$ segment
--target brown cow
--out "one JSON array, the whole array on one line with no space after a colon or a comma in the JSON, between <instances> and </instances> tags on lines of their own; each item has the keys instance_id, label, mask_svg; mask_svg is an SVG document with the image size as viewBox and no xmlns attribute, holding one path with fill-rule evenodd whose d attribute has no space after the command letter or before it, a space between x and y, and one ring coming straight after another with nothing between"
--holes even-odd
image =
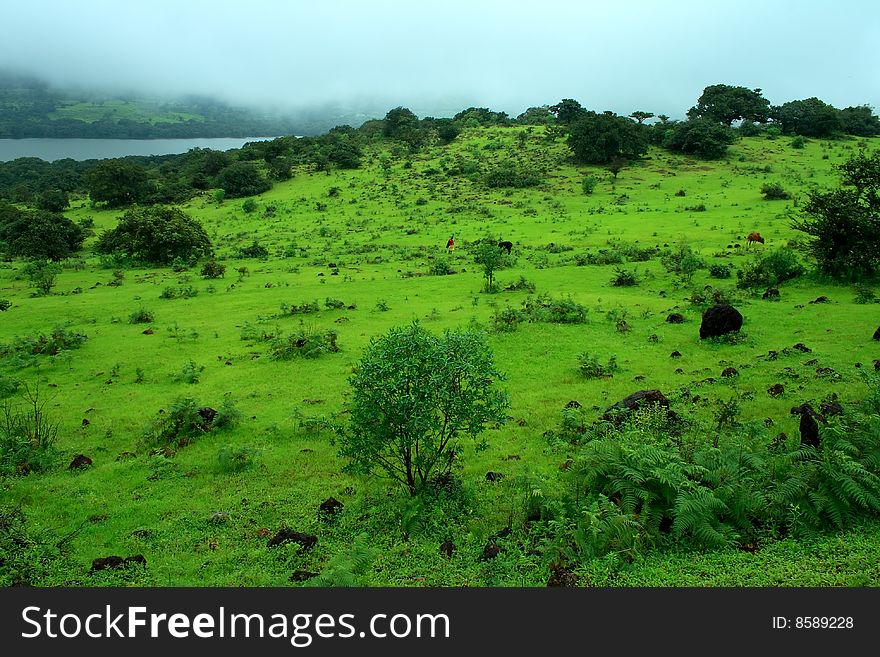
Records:
<instances>
[{"instance_id":1,"label":"brown cow","mask_svg":"<svg viewBox=\"0 0 880 657\"><path fill-rule=\"evenodd\" d=\"M753 243L758 242L764 245L765 241L764 239L759 232L751 232L747 237L747 246Z\"/></svg>"}]
</instances>

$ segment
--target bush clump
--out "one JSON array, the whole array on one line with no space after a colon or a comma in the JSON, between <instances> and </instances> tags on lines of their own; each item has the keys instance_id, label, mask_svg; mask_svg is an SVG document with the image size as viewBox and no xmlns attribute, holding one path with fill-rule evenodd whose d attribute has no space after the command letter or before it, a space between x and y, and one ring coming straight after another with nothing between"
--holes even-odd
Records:
<instances>
[{"instance_id":1,"label":"bush clump","mask_svg":"<svg viewBox=\"0 0 880 657\"><path fill-rule=\"evenodd\" d=\"M223 277L225 273L226 266L213 260L205 261L200 273L203 278L210 279L215 279Z\"/></svg>"},{"instance_id":2,"label":"bush clump","mask_svg":"<svg viewBox=\"0 0 880 657\"><path fill-rule=\"evenodd\" d=\"M617 363L616 356L612 355L604 364L596 355L587 352L583 352L578 357L578 370L583 377L589 379L611 377L615 371L619 370L619 366Z\"/></svg>"},{"instance_id":3,"label":"bush clump","mask_svg":"<svg viewBox=\"0 0 880 657\"><path fill-rule=\"evenodd\" d=\"M301 328L297 333L285 336L281 335L274 338L271 343L270 350L270 356L276 360L288 360L294 358L316 358L327 353L335 353L339 351L336 332L328 331L323 333L307 329Z\"/></svg>"},{"instance_id":4,"label":"bush clump","mask_svg":"<svg viewBox=\"0 0 880 657\"><path fill-rule=\"evenodd\" d=\"M737 273L738 280L737 286L741 288L761 288L774 287L798 277L806 271L793 249L783 246L769 253L760 255L752 262L741 268Z\"/></svg>"}]
</instances>

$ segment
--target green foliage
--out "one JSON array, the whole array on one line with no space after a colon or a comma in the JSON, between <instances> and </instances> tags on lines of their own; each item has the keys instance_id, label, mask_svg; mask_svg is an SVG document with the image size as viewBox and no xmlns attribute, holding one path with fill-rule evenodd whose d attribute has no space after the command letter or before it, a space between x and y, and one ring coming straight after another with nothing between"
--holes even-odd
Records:
<instances>
[{"instance_id":1,"label":"green foliage","mask_svg":"<svg viewBox=\"0 0 880 657\"><path fill-rule=\"evenodd\" d=\"M744 265L737 273L737 286L741 288L750 288L773 287L802 275L806 271L794 250L788 247L784 246L770 252L756 256L754 260Z\"/></svg>"},{"instance_id":2,"label":"green foliage","mask_svg":"<svg viewBox=\"0 0 880 657\"><path fill-rule=\"evenodd\" d=\"M696 156L705 159L720 159L726 154L728 146L735 141L735 133L729 128L709 119L696 118L681 123L677 123L663 143L664 147L670 150Z\"/></svg>"},{"instance_id":3,"label":"green foliage","mask_svg":"<svg viewBox=\"0 0 880 657\"><path fill-rule=\"evenodd\" d=\"M183 298L191 298L198 295L198 290L189 284L185 286L179 286L175 287L171 286L164 288L159 298L169 300Z\"/></svg>"},{"instance_id":4,"label":"green foliage","mask_svg":"<svg viewBox=\"0 0 880 657\"><path fill-rule=\"evenodd\" d=\"M829 192L812 191L799 219L792 224L795 229L804 232L812 238L807 246L809 253L814 257L821 272L840 279L870 277L880 271L880 151L875 151L870 155L860 153L852 157L839 168L844 186Z\"/></svg>"},{"instance_id":5,"label":"green foliage","mask_svg":"<svg viewBox=\"0 0 880 657\"><path fill-rule=\"evenodd\" d=\"M791 195L784 189L780 183L766 183L762 185L761 192L765 199L766 200L786 200L791 198Z\"/></svg>"},{"instance_id":6,"label":"green foliage","mask_svg":"<svg viewBox=\"0 0 880 657\"><path fill-rule=\"evenodd\" d=\"M448 259L446 258L439 258L432 263L430 270L431 275L438 276L445 276L455 273Z\"/></svg>"},{"instance_id":7,"label":"green foliage","mask_svg":"<svg viewBox=\"0 0 880 657\"><path fill-rule=\"evenodd\" d=\"M5 311L12 307L12 302L7 299L0 299L0 312Z\"/></svg>"},{"instance_id":8,"label":"green foliage","mask_svg":"<svg viewBox=\"0 0 880 657\"><path fill-rule=\"evenodd\" d=\"M732 274L732 269L730 265L721 263L714 263L709 266L709 273L712 278L723 279L730 278Z\"/></svg>"},{"instance_id":9,"label":"green foliage","mask_svg":"<svg viewBox=\"0 0 880 657\"><path fill-rule=\"evenodd\" d=\"M205 365L197 365L193 360L188 360L177 374L174 375L173 380L177 382L181 382L189 384L195 384L200 381L202 373L205 369Z\"/></svg>"},{"instance_id":10,"label":"green foliage","mask_svg":"<svg viewBox=\"0 0 880 657\"><path fill-rule=\"evenodd\" d=\"M201 224L176 207L167 207L157 206L148 208L132 208L125 213L115 228L104 232L99 239L96 248L97 252L108 254L117 253L136 260L157 265L169 265L177 258L189 261L212 255L213 251L211 241Z\"/></svg>"},{"instance_id":11,"label":"green foliage","mask_svg":"<svg viewBox=\"0 0 880 657\"><path fill-rule=\"evenodd\" d=\"M257 195L271 189L271 184L253 162L238 161L231 164L218 173L215 180L215 186L224 190L226 198L237 198Z\"/></svg>"},{"instance_id":12,"label":"green foliage","mask_svg":"<svg viewBox=\"0 0 880 657\"><path fill-rule=\"evenodd\" d=\"M203 278L210 279L215 279L223 277L227 266L212 259L205 262L203 265L200 273Z\"/></svg>"},{"instance_id":13,"label":"green foliage","mask_svg":"<svg viewBox=\"0 0 880 657\"><path fill-rule=\"evenodd\" d=\"M485 238L476 246L474 259L476 263L482 266L485 280L485 291L490 293L496 291L494 277L495 271L502 268L506 261L505 255L498 246L497 241L491 238Z\"/></svg>"},{"instance_id":14,"label":"green foliage","mask_svg":"<svg viewBox=\"0 0 880 657\"><path fill-rule=\"evenodd\" d=\"M129 317L129 323L133 324L144 323L151 323L155 321L155 316L153 312L145 308L141 308L131 313Z\"/></svg>"},{"instance_id":15,"label":"green foliage","mask_svg":"<svg viewBox=\"0 0 880 657\"><path fill-rule=\"evenodd\" d=\"M254 240L252 244L246 247L240 248L238 252L239 257L263 259L268 258L269 254L268 249L256 240Z\"/></svg>"},{"instance_id":16,"label":"green foliage","mask_svg":"<svg viewBox=\"0 0 880 657\"><path fill-rule=\"evenodd\" d=\"M145 446L152 448L166 448L177 449L185 446L214 429L214 416L207 411L207 407L201 407L195 399L186 397L177 399L172 402L167 412L161 411L157 419L143 433L142 440Z\"/></svg>"},{"instance_id":17,"label":"green foliage","mask_svg":"<svg viewBox=\"0 0 880 657\"><path fill-rule=\"evenodd\" d=\"M588 379L599 378L607 378L612 376L615 371L619 370L616 357L612 355L606 363L602 363L597 355L587 352L583 352L578 357L578 370L583 377Z\"/></svg>"},{"instance_id":18,"label":"green foliage","mask_svg":"<svg viewBox=\"0 0 880 657\"><path fill-rule=\"evenodd\" d=\"M791 141L791 147L795 149L799 150L804 148L806 144L806 139L802 136L799 135L794 137Z\"/></svg>"},{"instance_id":19,"label":"green foliage","mask_svg":"<svg viewBox=\"0 0 880 657\"><path fill-rule=\"evenodd\" d=\"M803 100L790 101L772 109L772 117L779 126L784 134L800 135L811 137L829 137L843 130L843 125L839 111L836 108L814 97Z\"/></svg>"},{"instance_id":20,"label":"green foliage","mask_svg":"<svg viewBox=\"0 0 880 657\"><path fill-rule=\"evenodd\" d=\"M51 294L51 289L56 285L57 276L61 273L62 269L61 265L55 262L39 260L32 260L22 270L23 275L27 278L38 294L43 296Z\"/></svg>"},{"instance_id":21,"label":"green foliage","mask_svg":"<svg viewBox=\"0 0 880 657\"><path fill-rule=\"evenodd\" d=\"M147 201L155 189L155 185L150 179L149 174L145 168L136 163L120 159L101 160L87 175L88 189L92 201L97 203L104 202L111 208L123 207Z\"/></svg>"},{"instance_id":22,"label":"green foliage","mask_svg":"<svg viewBox=\"0 0 880 657\"><path fill-rule=\"evenodd\" d=\"M23 399L18 402L7 398L0 407L0 475L26 475L32 472L42 472L49 468L55 460L55 445L57 441L59 425L57 421L47 415L46 408L48 402L38 386L32 388L26 385Z\"/></svg>"},{"instance_id":23,"label":"green foliage","mask_svg":"<svg viewBox=\"0 0 880 657\"><path fill-rule=\"evenodd\" d=\"M570 298L553 298L547 293L535 296L530 296L522 302L522 309L529 322L545 322L567 324L581 324L587 322L588 308Z\"/></svg>"},{"instance_id":24,"label":"green foliage","mask_svg":"<svg viewBox=\"0 0 880 657\"><path fill-rule=\"evenodd\" d=\"M269 355L276 360L287 360L295 358L305 358L312 359L328 353L335 353L339 351L337 343L337 334L334 330L322 333L302 326L296 333L289 335L277 335L271 342Z\"/></svg>"},{"instance_id":25,"label":"green foliage","mask_svg":"<svg viewBox=\"0 0 880 657\"><path fill-rule=\"evenodd\" d=\"M862 105L863 106L848 107L840 110L839 116L843 129L847 134L866 137L875 136L880 134L880 119L874 113L872 108L868 106Z\"/></svg>"},{"instance_id":26,"label":"green foliage","mask_svg":"<svg viewBox=\"0 0 880 657\"><path fill-rule=\"evenodd\" d=\"M668 250L661 255L661 262L666 270L677 275L687 282L690 282L696 272L705 266L705 262L697 255L689 244L682 242L675 247Z\"/></svg>"},{"instance_id":27,"label":"green foliage","mask_svg":"<svg viewBox=\"0 0 880 657\"><path fill-rule=\"evenodd\" d=\"M770 115L770 102L762 96L761 89L750 90L744 87L721 84L707 86L698 100L696 105L687 112L689 118L703 118L723 124L728 127L736 120L763 123L767 121Z\"/></svg>"},{"instance_id":28,"label":"green foliage","mask_svg":"<svg viewBox=\"0 0 880 657\"><path fill-rule=\"evenodd\" d=\"M570 134L568 142L576 161L589 164L607 164L615 160L627 160L638 159L647 151L648 143L645 129L629 119L609 113L599 114L589 112L570 126Z\"/></svg>"},{"instance_id":29,"label":"green foliage","mask_svg":"<svg viewBox=\"0 0 880 657\"><path fill-rule=\"evenodd\" d=\"M309 580L307 586L312 587L323 587L348 588L368 585L368 574L381 551L368 545L369 536L365 533L355 538L350 549L333 556L318 576Z\"/></svg>"},{"instance_id":30,"label":"green foliage","mask_svg":"<svg viewBox=\"0 0 880 657\"><path fill-rule=\"evenodd\" d=\"M41 333L36 333L22 337L17 336L9 343L0 344L0 358L12 357L16 356L21 357L40 355L56 356L63 351L79 348L86 341L86 336L82 334L68 331L64 327L55 326L49 334Z\"/></svg>"},{"instance_id":31,"label":"green foliage","mask_svg":"<svg viewBox=\"0 0 880 657\"><path fill-rule=\"evenodd\" d=\"M69 197L67 193L59 189L46 189L37 196L35 204L37 209L55 213L60 213L67 209L69 205Z\"/></svg>"},{"instance_id":32,"label":"green foliage","mask_svg":"<svg viewBox=\"0 0 880 657\"><path fill-rule=\"evenodd\" d=\"M0 249L9 256L58 261L71 256L81 248L85 237L85 232L80 226L62 215L40 210L36 211L22 211L9 204L0 202Z\"/></svg>"},{"instance_id":33,"label":"green foliage","mask_svg":"<svg viewBox=\"0 0 880 657\"><path fill-rule=\"evenodd\" d=\"M535 186L543 183L543 173L534 167L527 166L510 161L504 161L489 168L483 175L483 183L490 188L522 188Z\"/></svg>"},{"instance_id":34,"label":"green foliage","mask_svg":"<svg viewBox=\"0 0 880 657\"><path fill-rule=\"evenodd\" d=\"M373 340L349 380L352 392L347 426L336 429L340 455L348 460L346 471L359 474L381 473L403 485L411 495L417 495L434 478L449 474L460 451L459 436L464 434L476 440L489 425L504 423L509 402L506 392L499 390L496 384L502 377L494 365L494 358L483 335L472 331L449 331L438 338L416 322L406 327L392 328L386 335Z\"/></svg>"},{"instance_id":35,"label":"green foliage","mask_svg":"<svg viewBox=\"0 0 880 657\"><path fill-rule=\"evenodd\" d=\"M856 295L853 302L857 304L863 304L874 303L878 300L875 291L870 286L863 284L857 284L854 289Z\"/></svg>"},{"instance_id":36,"label":"green foliage","mask_svg":"<svg viewBox=\"0 0 880 657\"><path fill-rule=\"evenodd\" d=\"M223 473L229 474L242 472L251 469L257 465L261 452L249 446L240 446L224 445L217 452L217 462L218 470Z\"/></svg>"},{"instance_id":37,"label":"green foliage","mask_svg":"<svg viewBox=\"0 0 880 657\"><path fill-rule=\"evenodd\" d=\"M614 268L615 274L611 280L611 284L616 287L628 287L637 286L640 282L636 269L629 269L619 266Z\"/></svg>"},{"instance_id":38,"label":"green foliage","mask_svg":"<svg viewBox=\"0 0 880 657\"><path fill-rule=\"evenodd\" d=\"M594 191L598 181L594 176L588 175L583 177L582 182L582 190L585 195L591 195Z\"/></svg>"}]
</instances>

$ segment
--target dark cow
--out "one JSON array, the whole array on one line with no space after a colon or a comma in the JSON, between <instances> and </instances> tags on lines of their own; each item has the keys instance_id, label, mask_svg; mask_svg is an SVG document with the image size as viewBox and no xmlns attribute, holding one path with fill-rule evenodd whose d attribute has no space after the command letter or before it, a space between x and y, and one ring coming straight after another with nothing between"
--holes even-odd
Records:
<instances>
[{"instance_id":1,"label":"dark cow","mask_svg":"<svg viewBox=\"0 0 880 657\"><path fill-rule=\"evenodd\" d=\"M759 232L751 232L747 237L747 246L753 243L758 243L765 244L765 239L761 236Z\"/></svg>"},{"instance_id":2,"label":"dark cow","mask_svg":"<svg viewBox=\"0 0 880 657\"><path fill-rule=\"evenodd\" d=\"M498 246L500 249L504 249L506 250L508 255L510 255L513 246L512 242L508 241L499 241Z\"/></svg>"}]
</instances>

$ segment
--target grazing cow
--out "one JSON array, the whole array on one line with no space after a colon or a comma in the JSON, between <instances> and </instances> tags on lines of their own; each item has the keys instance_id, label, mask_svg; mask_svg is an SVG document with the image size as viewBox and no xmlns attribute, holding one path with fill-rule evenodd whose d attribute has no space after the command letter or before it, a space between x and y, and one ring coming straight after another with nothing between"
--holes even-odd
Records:
<instances>
[{"instance_id":1,"label":"grazing cow","mask_svg":"<svg viewBox=\"0 0 880 657\"><path fill-rule=\"evenodd\" d=\"M501 249L505 249L506 250L508 255L510 255L512 248L513 244L509 241L499 241L497 246Z\"/></svg>"},{"instance_id":2,"label":"grazing cow","mask_svg":"<svg viewBox=\"0 0 880 657\"><path fill-rule=\"evenodd\" d=\"M751 232L747 237L747 246L753 243L758 242L764 245L765 241L764 239L759 232Z\"/></svg>"}]
</instances>

